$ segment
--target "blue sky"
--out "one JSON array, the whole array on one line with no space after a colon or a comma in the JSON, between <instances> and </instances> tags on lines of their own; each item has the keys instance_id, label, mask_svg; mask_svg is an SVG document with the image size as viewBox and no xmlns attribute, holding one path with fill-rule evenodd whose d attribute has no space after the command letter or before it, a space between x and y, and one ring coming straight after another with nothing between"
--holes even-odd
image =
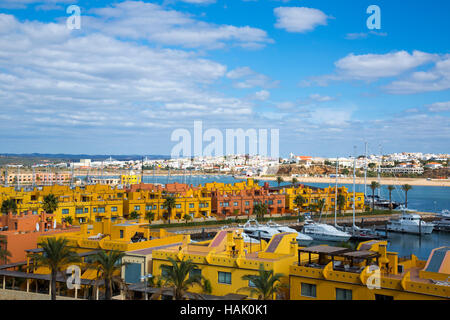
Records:
<instances>
[{"instance_id":1,"label":"blue sky","mask_svg":"<svg viewBox=\"0 0 450 320\"><path fill-rule=\"evenodd\" d=\"M169 154L175 143L170 140L171 133L178 128L192 129L194 120L202 120L205 129L262 128L280 129L280 154L286 156L290 153L323 156L346 156L352 153L354 144L363 153L364 140L369 143L369 151L378 152L380 144L384 152L425 152L450 153L450 103L449 2L444 0L408 1L259 0L255 1L190 0L152 1L0 0L0 153L12 153ZM368 30L366 23L368 6L374 4L381 8L381 30ZM72 4L81 8L81 30L71 30L66 27L67 9Z\"/></svg>"}]
</instances>

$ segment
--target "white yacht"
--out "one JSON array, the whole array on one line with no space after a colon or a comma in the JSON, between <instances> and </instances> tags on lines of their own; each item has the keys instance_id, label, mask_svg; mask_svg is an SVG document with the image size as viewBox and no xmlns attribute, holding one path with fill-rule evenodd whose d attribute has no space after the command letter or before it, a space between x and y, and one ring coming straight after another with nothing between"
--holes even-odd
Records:
<instances>
[{"instance_id":1,"label":"white yacht","mask_svg":"<svg viewBox=\"0 0 450 320\"><path fill-rule=\"evenodd\" d=\"M431 234L434 228L434 224L425 222L426 221L421 221L421 216L417 214L407 213L403 211L401 216L397 219L391 219L387 225L387 230L389 231L409 233L416 234Z\"/></svg>"},{"instance_id":2,"label":"white yacht","mask_svg":"<svg viewBox=\"0 0 450 320\"><path fill-rule=\"evenodd\" d=\"M437 218L439 218L439 220L434 221L435 226L434 229L439 231L450 232L450 211L448 210L443 210L441 213L436 215Z\"/></svg>"},{"instance_id":3,"label":"white yacht","mask_svg":"<svg viewBox=\"0 0 450 320\"><path fill-rule=\"evenodd\" d=\"M306 246L310 244L313 240L313 238L305 234L300 233L296 230L287 226L283 226L276 223L272 221L268 221L266 225L268 227L276 230L279 232L285 232L296 233L297 235L296 239L299 245Z\"/></svg>"},{"instance_id":4,"label":"white yacht","mask_svg":"<svg viewBox=\"0 0 450 320\"><path fill-rule=\"evenodd\" d=\"M336 241L343 242L347 241L351 238L351 234L341 231L330 225L326 224L316 223L310 219L306 219L305 224L302 230L302 234L303 233L310 236L315 240L332 241Z\"/></svg>"},{"instance_id":5,"label":"white yacht","mask_svg":"<svg viewBox=\"0 0 450 320\"><path fill-rule=\"evenodd\" d=\"M243 228L245 233L250 237L255 238L253 239L258 239L260 238L267 241L270 241L275 234L281 233L277 230L263 225L261 225L254 219L249 219L243 226L239 226Z\"/></svg>"},{"instance_id":6,"label":"white yacht","mask_svg":"<svg viewBox=\"0 0 450 320\"><path fill-rule=\"evenodd\" d=\"M440 212L442 213L437 214L437 217L444 218L450 218L450 210L445 209Z\"/></svg>"}]
</instances>

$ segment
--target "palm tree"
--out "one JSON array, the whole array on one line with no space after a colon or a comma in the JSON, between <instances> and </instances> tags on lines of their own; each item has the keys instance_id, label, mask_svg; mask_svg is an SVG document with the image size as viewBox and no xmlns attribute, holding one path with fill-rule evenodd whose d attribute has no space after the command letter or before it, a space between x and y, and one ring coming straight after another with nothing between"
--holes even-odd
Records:
<instances>
[{"instance_id":1,"label":"palm tree","mask_svg":"<svg viewBox=\"0 0 450 320\"><path fill-rule=\"evenodd\" d=\"M7 214L10 212L11 212L15 213L17 210L17 205L15 200L13 199L6 199L8 200L3 200L1 207L1 213L6 215Z\"/></svg>"},{"instance_id":2,"label":"palm tree","mask_svg":"<svg viewBox=\"0 0 450 320\"><path fill-rule=\"evenodd\" d=\"M138 212L134 210L134 211L131 212L129 216L131 220L134 220L139 218L139 214Z\"/></svg>"},{"instance_id":3,"label":"palm tree","mask_svg":"<svg viewBox=\"0 0 450 320\"><path fill-rule=\"evenodd\" d=\"M283 286L280 281L284 275L280 273L273 274L273 270L265 271L263 264L260 264L258 275L246 275L242 276L242 280L249 281L249 286L238 289L238 291L244 290L249 291L251 295L255 293L258 297L258 300L272 300L274 294L278 292Z\"/></svg>"},{"instance_id":4,"label":"palm tree","mask_svg":"<svg viewBox=\"0 0 450 320\"><path fill-rule=\"evenodd\" d=\"M267 212L268 211L268 207L267 204L260 202L256 203L253 208L253 212L257 217L258 218L264 218L264 216Z\"/></svg>"},{"instance_id":5,"label":"palm tree","mask_svg":"<svg viewBox=\"0 0 450 320\"><path fill-rule=\"evenodd\" d=\"M73 225L73 220L71 216L66 217L64 218L65 222L69 224L69 225Z\"/></svg>"},{"instance_id":6,"label":"palm tree","mask_svg":"<svg viewBox=\"0 0 450 320\"><path fill-rule=\"evenodd\" d=\"M293 186L296 187L294 186L298 183L298 179L294 177L293 177L291 181Z\"/></svg>"},{"instance_id":7,"label":"palm tree","mask_svg":"<svg viewBox=\"0 0 450 320\"><path fill-rule=\"evenodd\" d=\"M190 273L198 267L190 260L182 260L178 262L170 257L167 257L171 264L166 273L161 275L162 281L163 279L165 285L172 287L173 291L173 296L174 300L183 300L186 296L188 288L196 284L202 287L202 277L199 275L194 275L190 276ZM169 266L161 265L160 267L161 269Z\"/></svg>"},{"instance_id":8,"label":"palm tree","mask_svg":"<svg viewBox=\"0 0 450 320\"><path fill-rule=\"evenodd\" d=\"M405 193L405 208L407 208L407 197L408 191L412 189L412 186L408 184L406 184L402 186L402 189Z\"/></svg>"},{"instance_id":9,"label":"palm tree","mask_svg":"<svg viewBox=\"0 0 450 320\"><path fill-rule=\"evenodd\" d=\"M44 200L43 205L42 205L44 210L48 213L51 214L57 209L58 205L58 199L55 195L51 194L45 196L43 200Z\"/></svg>"},{"instance_id":10,"label":"palm tree","mask_svg":"<svg viewBox=\"0 0 450 320\"><path fill-rule=\"evenodd\" d=\"M176 198L173 196L167 196L165 199L164 203L163 201L163 208L167 210L167 214L169 225L170 223L170 219L172 215L172 211L176 206Z\"/></svg>"},{"instance_id":11,"label":"palm tree","mask_svg":"<svg viewBox=\"0 0 450 320\"><path fill-rule=\"evenodd\" d=\"M0 261L2 261L2 264L6 264L9 262L9 258L13 256L11 254L6 248L6 243L7 245L6 239L3 235L1 238L0 236Z\"/></svg>"},{"instance_id":12,"label":"palm tree","mask_svg":"<svg viewBox=\"0 0 450 320\"><path fill-rule=\"evenodd\" d=\"M117 278L121 278L114 275L121 267L123 264L121 261L126 252L122 252L113 250L108 252L101 250L93 256L93 259L90 267L97 270L97 278L104 280L105 292L105 300L111 300L112 296L112 288L113 282L122 282Z\"/></svg>"},{"instance_id":13,"label":"palm tree","mask_svg":"<svg viewBox=\"0 0 450 320\"><path fill-rule=\"evenodd\" d=\"M255 185L259 185L260 180L256 179L254 179L254 183Z\"/></svg>"},{"instance_id":14,"label":"palm tree","mask_svg":"<svg viewBox=\"0 0 450 320\"><path fill-rule=\"evenodd\" d=\"M371 188L372 192L372 213L374 210L375 194L375 190L380 187L380 184L378 182L374 181L373 180L369 186Z\"/></svg>"},{"instance_id":15,"label":"palm tree","mask_svg":"<svg viewBox=\"0 0 450 320\"><path fill-rule=\"evenodd\" d=\"M153 220L155 216L155 213L150 211L149 210L146 214L146 218L149 222L150 225Z\"/></svg>"},{"instance_id":16,"label":"palm tree","mask_svg":"<svg viewBox=\"0 0 450 320\"><path fill-rule=\"evenodd\" d=\"M391 185L389 185L388 184L387 189L389 192L389 207L390 211L392 210L392 206L391 195L393 190L395 190L395 187Z\"/></svg>"},{"instance_id":17,"label":"palm tree","mask_svg":"<svg viewBox=\"0 0 450 320\"><path fill-rule=\"evenodd\" d=\"M297 195L294 199L294 205L298 207L299 211L300 212L304 203L306 202L306 199L301 195Z\"/></svg>"},{"instance_id":18,"label":"palm tree","mask_svg":"<svg viewBox=\"0 0 450 320\"><path fill-rule=\"evenodd\" d=\"M62 271L60 270L64 267L72 263L80 262L81 260L79 256L75 252L70 250L67 246L68 240L65 238L48 238L38 244L43 250L42 254L36 253L30 254L29 257L35 261L33 267L43 266L49 268L51 272L51 299L56 301L56 282L57 274Z\"/></svg>"},{"instance_id":19,"label":"palm tree","mask_svg":"<svg viewBox=\"0 0 450 320\"><path fill-rule=\"evenodd\" d=\"M337 198L337 204L338 206L339 214L341 214L341 210L343 209L346 203L346 198L343 194L339 194Z\"/></svg>"},{"instance_id":20,"label":"palm tree","mask_svg":"<svg viewBox=\"0 0 450 320\"><path fill-rule=\"evenodd\" d=\"M278 186L278 188L283 181L284 181L282 177L278 176L276 179Z\"/></svg>"},{"instance_id":21,"label":"palm tree","mask_svg":"<svg viewBox=\"0 0 450 320\"><path fill-rule=\"evenodd\" d=\"M192 216L190 214L186 214L182 217L184 218L186 225L192 218Z\"/></svg>"}]
</instances>

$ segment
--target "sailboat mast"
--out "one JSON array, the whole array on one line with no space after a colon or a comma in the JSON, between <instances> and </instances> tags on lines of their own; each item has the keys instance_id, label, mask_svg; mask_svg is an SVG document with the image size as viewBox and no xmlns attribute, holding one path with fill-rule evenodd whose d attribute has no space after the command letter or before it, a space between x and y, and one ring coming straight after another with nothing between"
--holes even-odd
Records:
<instances>
[{"instance_id":1,"label":"sailboat mast","mask_svg":"<svg viewBox=\"0 0 450 320\"><path fill-rule=\"evenodd\" d=\"M356 197L355 186L356 166L356 146L354 146L354 157L353 174L353 227L355 227L355 203Z\"/></svg>"},{"instance_id":2,"label":"sailboat mast","mask_svg":"<svg viewBox=\"0 0 450 320\"><path fill-rule=\"evenodd\" d=\"M377 172L378 178L378 183L381 187L380 169L381 170L382 153L381 144L379 146L380 157L380 161L378 161L378 174ZM378 196L380 199L381 195L381 188L382 187L378 188Z\"/></svg>"},{"instance_id":3,"label":"sailboat mast","mask_svg":"<svg viewBox=\"0 0 450 320\"><path fill-rule=\"evenodd\" d=\"M365 142L365 155L364 172L364 196L366 196L367 192L367 181L366 183L367 177L367 142Z\"/></svg>"},{"instance_id":4,"label":"sailboat mast","mask_svg":"<svg viewBox=\"0 0 450 320\"><path fill-rule=\"evenodd\" d=\"M335 193L335 200L334 207L335 207L334 217L335 227L337 224L337 201L338 183L338 174L339 160L337 156L336 161L336 176Z\"/></svg>"}]
</instances>

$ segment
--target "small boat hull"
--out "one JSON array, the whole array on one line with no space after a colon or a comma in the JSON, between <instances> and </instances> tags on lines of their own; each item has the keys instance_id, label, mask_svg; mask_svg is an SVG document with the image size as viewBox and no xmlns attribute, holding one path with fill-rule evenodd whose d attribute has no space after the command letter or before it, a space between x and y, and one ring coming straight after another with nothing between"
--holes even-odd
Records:
<instances>
[{"instance_id":1,"label":"small boat hull","mask_svg":"<svg viewBox=\"0 0 450 320\"><path fill-rule=\"evenodd\" d=\"M351 237L351 235L335 235L323 233L324 234L316 233L305 233L305 234L310 236L311 237L315 240L324 241L343 242L344 242L348 241Z\"/></svg>"},{"instance_id":2,"label":"small boat hull","mask_svg":"<svg viewBox=\"0 0 450 320\"><path fill-rule=\"evenodd\" d=\"M388 225L387 228L388 231L393 232L407 233L414 234L431 234L434 228L434 225L429 225L423 226L420 228L416 226L396 226Z\"/></svg>"}]
</instances>

